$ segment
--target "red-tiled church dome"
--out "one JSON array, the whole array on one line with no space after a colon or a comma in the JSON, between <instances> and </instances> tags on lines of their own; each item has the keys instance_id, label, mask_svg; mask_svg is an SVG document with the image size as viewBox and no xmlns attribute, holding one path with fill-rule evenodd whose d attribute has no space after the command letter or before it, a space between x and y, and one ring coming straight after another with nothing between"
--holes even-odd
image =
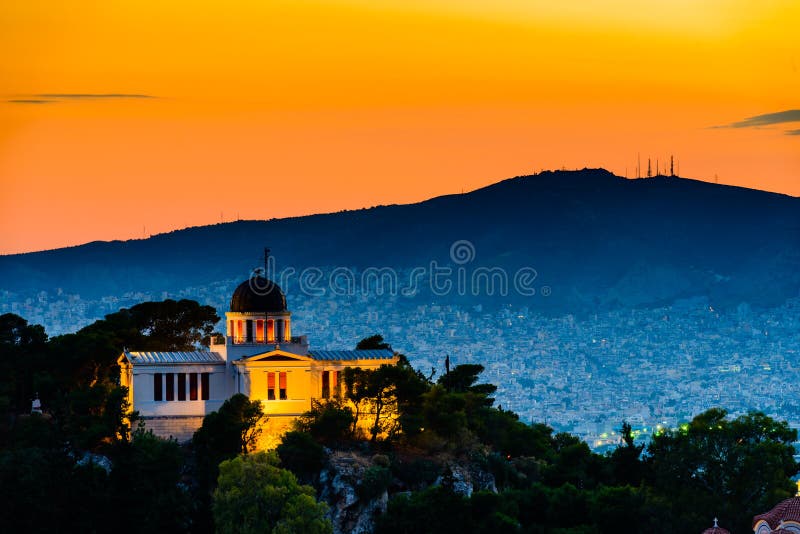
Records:
<instances>
[{"instance_id":1,"label":"red-tiled church dome","mask_svg":"<svg viewBox=\"0 0 800 534\"><path fill-rule=\"evenodd\" d=\"M800 496L784 500L768 512L757 515L753 518L753 529L756 534L770 534L774 532L797 534L800 530Z\"/></svg>"},{"instance_id":2,"label":"red-tiled church dome","mask_svg":"<svg viewBox=\"0 0 800 534\"><path fill-rule=\"evenodd\" d=\"M702 534L732 534L728 530L718 526L718 521L715 517L714 522L714 526L705 530L704 530Z\"/></svg>"}]
</instances>

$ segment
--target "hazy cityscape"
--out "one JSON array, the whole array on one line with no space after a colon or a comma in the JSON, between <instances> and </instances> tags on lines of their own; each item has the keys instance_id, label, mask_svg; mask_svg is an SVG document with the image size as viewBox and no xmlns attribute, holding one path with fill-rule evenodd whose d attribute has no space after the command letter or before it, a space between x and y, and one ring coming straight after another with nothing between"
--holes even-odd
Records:
<instances>
[{"instance_id":1,"label":"hazy cityscape","mask_svg":"<svg viewBox=\"0 0 800 534\"><path fill-rule=\"evenodd\" d=\"M486 368L483 379L498 386L496 403L519 414L523 420L546 423L584 438L594 449L619 442L615 431L624 419L632 423L642 439L662 427L674 427L711 407L723 407L735 415L754 409L788 420L795 428L800 427L800 404L794 372L800 343L800 298L789 299L782 307L759 311L742 302L735 310L719 311L703 297L679 301L668 307L613 311L581 317L573 316L548 317L537 312L534 300L531 307L495 307L491 312L479 306L464 307L434 303L421 304L406 297L374 294L351 296L303 296L289 290L288 299L296 334L308 334L312 348L352 348L359 339L380 332L396 351L406 354L415 366L428 374L434 369L441 374L445 354L455 363L482 363ZM227 310L229 295L239 280L232 279L200 288L188 288L174 293L136 294L90 300L52 290L24 300L6 291L0 300L0 313L12 312L45 326L50 336L71 332L111 312L147 300L190 298L215 307L220 315Z\"/></svg>"}]
</instances>

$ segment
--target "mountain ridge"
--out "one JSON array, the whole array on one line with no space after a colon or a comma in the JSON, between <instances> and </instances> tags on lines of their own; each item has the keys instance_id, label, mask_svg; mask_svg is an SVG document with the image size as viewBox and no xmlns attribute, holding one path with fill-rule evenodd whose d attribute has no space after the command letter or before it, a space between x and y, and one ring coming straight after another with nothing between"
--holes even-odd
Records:
<instances>
[{"instance_id":1,"label":"mountain ridge","mask_svg":"<svg viewBox=\"0 0 800 534\"><path fill-rule=\"evenodd\" d=\"M146 238L117 239L105 240L98 239L77 244L38 250L0 254L0 258L25 256L71 249L100 244L141 242L153 238L185 231L210 227L230 225L242 222L267 222L292 220L365 211L381 208L416 205L430 202L435 200L465 196L480 191L486 190L514 180L534 178L550 175L566 175L585 172L601 172L620 180L631 181L669 179L690 182L700 185L706 184L711 186L757 193L761 193L772 196L793 199L800 199L800 197L777 192L727 184L719 184L692 178L680 176L672 176L659 174L649 178L628 178L616 175L603 168L586 168L578 170L548 170L530 175L520 175L508 178L468 191L460 193L449 193L414 202L404 203L378 204L373 206L318 213L261 219L242 219L220 223L212 223L189 226L152 234Z\"/></svg>"},{"instance_id":2,"label":"mountain ridge","mask_svg":"<svg viewBox=\"0 0 800 534\"><path fill-rule=\"evenodd\" d=\"M410 204L393 204L321 214L276 219L239 221L186 228L135 240L99 241L54 250L0 256L0 290L23 294L50 288L93 297L121 294L130 291L169 291L249 275L263 246L270 246L280 267L390 267L402 269L449 261L449 247L456 241L469 241L476 254L469 267L498 267L512 272L524 266L536 268L539 282L553 289L553 298L538 301L537 305L562 311L579 308L653 305L702 294L721 301L744 301L768 305L798 294L800 279L800 197L663 175L646 179L625 179L600 168L576 171L551 171L506 179L466 193L445 195ZM460 302L500 302L495 298L473 299L453 297Z\"/></svg>"}]
</instances>

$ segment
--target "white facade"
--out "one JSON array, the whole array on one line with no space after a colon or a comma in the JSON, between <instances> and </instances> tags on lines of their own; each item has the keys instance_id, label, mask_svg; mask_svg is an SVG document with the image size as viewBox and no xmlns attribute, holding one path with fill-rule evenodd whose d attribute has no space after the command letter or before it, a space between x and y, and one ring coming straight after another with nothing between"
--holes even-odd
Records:
<instances>
[{"instance_id":1,"label":"white facade","mask_svg":"<svg viewBox=\"0 0 800 534\"><path fill-rule=\"evenodd\" d=\"M383 364L394 364L397 360L391 350L310 351L306 336L292 337L291 332L291 313L285 309L285 299L277 286L269 282L280 293L266 298L257 293L258 285L251 280L240 285L231 301L231 311L226 313L226 335L223 343L212 344L209 351L177 352L147 352L125 351L118 360L121 370L121 384L127 387L132 410L137 411L146 428L163 437L172 437L182 441L189 440L202 423L203 416L219 409L225 400L239 392L260 403L276 429L284 429L295 417L311 409L312 400L338 395L341 372L347 367L376 368ZM261 311L251 309L258 306L268 308Z\"/></svg>"}]
</instances>

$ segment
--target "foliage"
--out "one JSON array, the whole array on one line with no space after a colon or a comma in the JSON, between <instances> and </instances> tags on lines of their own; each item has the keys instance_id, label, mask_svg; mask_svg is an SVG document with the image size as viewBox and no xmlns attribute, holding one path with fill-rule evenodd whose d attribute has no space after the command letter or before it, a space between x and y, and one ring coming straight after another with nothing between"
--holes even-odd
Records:
<instances>
[{"instance_id":1,"label":"foliage","mask_svg":"<svg viewBox=\"0 0 800 534\"><path fill-rule=\"evenodd\" d=\"M260 401L252 401L246 396L242 394L235 394L224 402L219 410L206 415L200 428L192 438L196 447L205 447L210 451L225 457L230 457L253 450L256 444L261 431L259 424L265 419L263 408Z\"/></svg>"},{"instance_id":2,"label":"foliage","mask_svg":"<svg viewBox=\"0 0 800 534\"><path fill-rule=\"evenodd\" d=\"M385 492L390 486L392 479L392 473L387 467L379 465L372 465L365 470L357 487L357 493L362 500L369 500L379 496Z\"/></svg>"},{"instance_id":3,"label":"foliage","mask_svg":"<svg viewBox=\"0 0 800 534\"><path fill-rule=\"evenodd\" d=\"M623 441L623 445L615 449L610 456L611 467L614 483L620 485L627 485L638 486L642 481L644 474L644 469L640 459L645 445L635 445L631 425L625 421L623 421L620 431Z\"/></svg>"},{"instance_id":4,"label":"foliage","mask_svg":"<svg viewBox=\"0 0 800 534\"><path fill-rule=\"evenodd\" d=\"M385 534L403 534L412 532L419 533L457 532L466 534L473 531L473 525L468 500L450 491L440 487L434 487L422 491L399 495L390 501L387 513L376 519L376 531Z\"/></svg>"},{"instance_id":5,"label":"foliage","mask_svg":"<svg viewBox=\"0 0 800 534\"><path fill-rule=\"evenodd\" d=\"M30 412L31 402L35 393L37 371L44 367L47 336L40 325L29 325L25 319L13 314L2 314L0 318L0 411L0 445L7 440L11 429L9 423L11 414Z\"/></svg>"},{"instance_id":6,"label":"foliage","mask_svg":"<svg viewBox=\"0 0 800 534\"><path fill-rule=\"evenodd\" d=\"M396 386L398 373L395 365L384 364L373 370L347 367L343 372L347 398L351 400L356 408L354 415L353 434L357 428L357 423L361 416L367 414L371 417L370 430L370 441L375 442L381 433L392 434L397 431L397 407Z\"/></svg>"},{"instance_id":7,"label":"foliage","mask_svg":"<svg viewBox=\"0 0 800 534\"><path fill-rule=\"evenodd\" d=\"M329 399L324 401L312 400L312 409L303 414L295 421L294 426L297 431L309 433L316 440L324 444L333 444L353 439L353 426L355 418L352 410L339 399Z\"/></svg>"},{"instance_id":8,"label":"foliage","mask_svg":"<svg viewBox=\"0 0 800 534\"><path fill-rule=\"evenodd\" d=\"M391 346L389 344L384 342L384 337L378 334L376 334L365 338L359 341L356 346L356 350L391 350Z\"/></svg>"},{"instance_id":9,"label":"foliage","mask_svg":"<svg viewBox=\"0 0 800 534\"><path fill-rule=\"evenodd\" d=\"M130 503L131 496L135 496L137 515L135 522L137 530L146 532L161 531L188 531L189 525L190 494L180 484L185 460L183 451L175 441L162 439L143 429L134 432L130 443L120 444L115 452L114 463L109 479L110 491L114 498L113 507L119 510L125 509Z\"/></svg>"},{"instance_id":10,"label":"foliage","mask_svg":"<svg viewBox=\"0 0 800 534\"><path fill-rule=\"evenodd\" d=\"M260 424L265 418L260 401L250 401L248 397L242 394L236 394L224 402L218 411L212 412L204 417L202 425L194 434L192 443L197 459L197 474L201 488L205 491L210 491L217 477L217 468L222 461L232 458L239 454L245 454L254 449L261 431Z\"/></svg>"},{"instance_id":11,"label":"foliage","mask_svg":"<svg viewBox=\"0 0 800 534\"><path fill-rule=\"evenodd\" d=\"M85 532L97 532L114 522L110 512L108 477L104 470L92 465L78 466L64 449L50 449L35 447L28 447L0 451L0 532L55 532L67 530Z\"/></svg>"},{"instance_id":12,"label":"foliage","mask_svg":"<svg viewBox=\"0 0 800 534\"><path fill-rule=\"evenodd\" d=\"M380 434L385 434L388 439L396 437L401 431L410 435L419 434L424 424L422 413L423 394L430 388L430 384L422 374L411 366L405 356L399 355L399 362L395 365L384 364L373 370L347 367L344 371L343 376L346 397L352 402L355 407L352 430L355 435L359 419L366 414L370 417L370 441L375 442Z\"/></svg>"},{"instance_id":13,"label":"foliage","mask_svg":"<svg viewBox=\"0 0 800 534\"><path fill-rule=\"evenodd\" d=\"M417 490L432 484L437 478L441 471L441 466L435 461L426 457L414 457L406 459L399 459L392 463L391 466L393 475L403 484L410 489Z\"/></svg>"},{"instance_id":14,"label":"foliage","mask_svg":"<svg viewBox=\"0 0 800 534\"><path fill-rule=\"evenodd\" d=\"M285 434L276 450L282 465L293 472L304 481L312 481L324 465L325 455L323 448L310 434L298 431L293 431Z\"/></svg>"},{"instance_id":15,"label":"foliage","mask_svg":"<svg viewBox=\"0 0 800 534\"><path fill-rule=\"evenodd\" d=\"M725 518L734 530L746 531L754 515L768 510L778 502L795 494L797 489L790 477L798 471L798 464L793 460L794 449L792 444L797 438L797 432L789 428L787 422L778 422L756 411L730 420L724 410L712 409L694 418L690 424L675 431L669 431L654 437L647 451L646 464L649 471L649 481L655 492L669 502L681 529L699 529L707 520L708 511Z\"/></svg>"},{"instance_id":16,"label":"foliage","mask_svg":"<svg viewBox=\"0 0 800 534\"><path fill-rule=\"evenodd\" d=\"M224 461L220 464L218 486L214 493L213 512L217 531L221 533L264 533L284 534L293 533L324 534L332 533L332 524L325 517L327 506L316 501L314 488L307 486L301 486L291 472L278 467L278 458L273 454L260 452Z\"/></svg>"},{"instance_id":17,"label":"foliage","mask_svg":"<svg viewBox=\"0 0 800 534\"><path fill-rule=\"evenodd\" d=\"M399 354L398 363L372 370L346 369L342 376L348 400L316 401L272 455L246 455L256 443L263 414L261 404L237 394L205 418L188 450L138 429L129 441L127 391L119 386L116 359L124 346L153 350L189 349L204 340L217 318L212 309L187 301L164 301L124 309L73 334L48 339L43 329L9 313L0 319L0 531L102 531L119 524L119 510L128 510L134 498L137 513L128 514L119 531L211 531L214 519L222 532L331 532L324 505L317 503L312 488L300 485L294 475L277 466L277 458L303 480L315 482L326 457L322 446L358 448L375 454L356 491L362 499L373 499L395 484L412 491L391 499L386 515L378 519L377 532L401 532L612 532L624 524L646 532L701 532L715 514L733 531L748 531L751 517L796 492L791 478L797 471L792 444L798 436L787 425L756 412L730 420L724 410L711 410L696 417L690 424L655 435L647 449L635 442L630 424L622 422L622 444L606 456L595 455L583 441L542 424L526 424L514 413L493 405L494 386L480 383L481 365L458 365L434 384ZM438 487L429 487L447 465L471 466L493 474L499 493L476 492L469 498L453 494L453 470ZM110 473L96 465L87 451L100 452L111 461ZM389 348L378 335L359 342L360 348ZM30 414L30 401L39 392L46 414ZM356 442L359 419L368 427L369 444Z\"/></svg>"},{"instance_id":18,"label":"foliage","mask_svg":"<svg viewBox=\"0 0 800 534\"><path fill-rule=\"evenodd\" d=\"M215 325L220 319L213 307L200 305L195 301L184 299L177 301L168 299L160 302L144 302L108 315L102 320L94 323L78 332L83 334L113 332L126 347L135 347L140 350L178 351L193 350L199 345L208 346L210 336Z\"/></svg>"},{"instance_id":19,"label":"foliage","mask_svg":"<svg viewBox=\"0 0 800 534\"><path fill-rule=\"evenodd\" d=\"M28 324L24 319L12 314L0 315L0 408L2 415L0 426L0 445L7 439L10 431L8 424L18 414L30 412L32 398L38 393L46 410L54 415L65 442L81 449L99 449L127 439L129 431L126 416L130 408L125 402L127 392L119 386L119 369L116 360L125 347L135 347L141 350L191 350L206 339L219 319L213 308L188 300L147 302L113 313L75 333L55 337L49 340L41 326Z\"/></svg>"},{"instance_id":20,"label":"foliage","mask_svg":"<svg viewBox=\"0 0 800 534\"><path fill-rule=\"evenodd\" d=\"M459 393L464 393L471 392L483 395L487 397L496 391L496 386L489 384L476 384L479 375L484 371L484 367L479 364L462 364L457 366L449 372L439 378L438 383L444 387L448 392Z\"/></svg>"}]
</instances>

